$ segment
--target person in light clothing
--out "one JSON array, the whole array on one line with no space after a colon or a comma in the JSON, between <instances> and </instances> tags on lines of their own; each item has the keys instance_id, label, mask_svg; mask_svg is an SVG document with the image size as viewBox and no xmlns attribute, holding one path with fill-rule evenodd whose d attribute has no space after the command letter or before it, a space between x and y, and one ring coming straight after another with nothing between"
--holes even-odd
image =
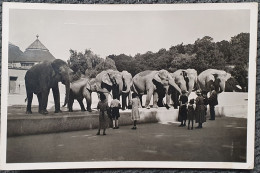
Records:
<instances>
[{"instance_id":1,"label":"person in light clothing","mask_svg":"<svg viewBox=\"0 0 260 173\"><path fill-rule=\"evenodd\" d=\"M188 130L191 130L189 129L193 130L193 126L195 117L195 112L194 103L194 99L192 99L189 101L188 108L187 116L188 122ZM192 125L190 129L190 121Z\"/></svg>"},{"instance_id":2,"label":"person in light clothing","mask_svg":"<svg viewBox=\"0 0 260 173\"><path fill-rule=\"evenodd\" d=\"M140 115L139 108L141 108L141 105L140 100L137 95L138 94L134 93L132 95L132 99L130 105L131 103L132 107L131 117L133 121L133 125L132 129L135 130L136 130L137 127L136 126L137 121L140 120Z\"/></svg>"}]
</instances>

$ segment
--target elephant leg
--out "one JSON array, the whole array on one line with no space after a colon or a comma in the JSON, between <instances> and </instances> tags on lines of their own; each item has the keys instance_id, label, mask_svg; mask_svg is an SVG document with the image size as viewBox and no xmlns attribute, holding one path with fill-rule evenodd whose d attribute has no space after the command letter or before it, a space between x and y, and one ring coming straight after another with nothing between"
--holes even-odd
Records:
<instances>
[{"instance_id":1,"label":"elephant leg","mask_svg":"<svg viewBox=\"0 0 260 173\"><path fill-rule=\"evenodd\" d=\"M27 92L27 107L26 114L32 114L31 107L33 97L33 93L31 92Z\"/></svg>"},{"instance_id":2,"label":"elephant leg","mask_svg":"<svg viewBox=\"0 0 260 173\"><path fill-rule=\"evenodd\" d=\"M104 93L105 97L106 95L106 99L108 102L109 93Z\"/></svg>"},{"instance_id":3,"label":"elephant leg","mask_svg":"<svg viewBox=\"0 0 260 173\"><path fill-rule=\"evenodd\" d=\"M149 89L147 92L147 94L145 106L147 109L150 109L149 103L150 105L151 98L153 94L153 90Z\"/></svg>"},{"instance_id":4,"label":"elephant leg","mask_svg":"<svg viewBox=\"0 0 260 173\"><path fill-rule=\"evenodd\" d=\"M170 107L170 101L171 97L170 94L166 93L166 105L165 105L168 110Z\"/></svg>"},{"instance_id":5,"label":"elephant leg","mask_svg":"<svg viewBox=\"0 0 260 173\"><path fill-rule=\"evenodd\" d=\"M86 110L83 103L83 99L77 99L78 103L79 102L81 109L81 111L86 111Z\"/></svg>"},{"instance_id":6,"label":"elephant leg","mask_svg":"<svg viewBox=\"0 0 260 173\"><path fill-rule=\"evenodd\" d=\"M60 107L60 96L58 84L56 86L52 88L53 94L55 105L55 113L60 113L61 112Z\"/></svg>"},{"instance_id":7,"label":"elephant leg","mask_svg":"<svg viewBox=\"0 0 260 173\"><path fill-rule=\"evenodd\" d=\"M158 93L156 92L154 92L153 97L153 108L158 108L158 100L159 96L158 98Z\"/></svg>"},{"instance_id":8,"label":"elephant leg","mask_svg":"<svg viewBox=\"0 0 260 173\"><path fill-rule=\"evenodd\" d=\"M126 99L127 101L127 96L124 92L122 95L122 110L125 110L127 106Z\"/></svg>"},{"instance_id":9,"label":"elephant leg","mask_svg":"<svg viewBox=\"0 0 260 173\"><path fill-rule=\"evenodd\" d=\"M164 105L163 99L165 94L160 93L156 92L157 94L153 97L157 97L157 104L159 107L163 107Z\"/></svg>"},{"instance_id":10,"label":"elephant leg","mask_svg":"<svg viewBox=\"0 0 260 173\"><path fill-rule=\"evenodd\" d=\"M91 106L92 104L92 93L90 92L88 92L85 97L87 104L87 111L92 112Z\"/></svg>"},{"instance_id":11,"label":"elephant leg","mask_svg":"<svg viewBox=\"0 0 260 173\"><path fill-rule=\"evenodd\" d=\"M50 89L44 89L42 92L42 111L39 113L44 114L48 114L47 108L48 98L49 93Z\"/></svg>"},{"instance_id":12,"label":"elephant leg","mask_svg":"<svg viewBox=\"0 0 260 173\"><path fill-rule=\"evenodd\" d=\"M43 108L42 107L42 93L38 93L37 95L39 106L38 111L40 114Z\"/></svg>"},{"instance_id":13,"label":"elephant leg","mask_svg":"<svg viewBox=\"0 0 260 173\"><path fill-rule=\"evenodd\" d=\"M128 103L127 106L128 104L128 109L131 109L131 105L130 104L132 99L132 95L130 91L128 94L128 98L127 101L128 99Z\"/></svg>"},{"instance_id":14,"label":"elephant leg","mask_svg":"<svg viewBox=\"0 0 260 173\"><path fill-rule=\"evenodd\" d=\"M73 107L74 99L73 95L71 94L70 94L68 102L68 106L69 112L73 112L73 108L71 107ZM70 91L70 93L71 93L71 92Z\"/></svg>"},{"instance_id":15,"label":"elephant leg","mask_svg":"<svg viewBox=\"0 0 260 173\"><path fill-rule=\"evenodd\" d=\"M176 90L174 91L173 91L172 95L171 95L173 103L174 109L178 109L179 103L178 101L179 97L178 99L179 95L177 91L178 90Z\"/></svg>"},{"instance_id":16,"label":"elephant leg","mask_svg":"<svg viewBox=\"0 0 260 173\"><path fill-rule=\"evenodd\" d=\"M139 98L141 106L143 107L142 100L142 96L144 95L139 95Z\"/></svg>"}]
</instances>

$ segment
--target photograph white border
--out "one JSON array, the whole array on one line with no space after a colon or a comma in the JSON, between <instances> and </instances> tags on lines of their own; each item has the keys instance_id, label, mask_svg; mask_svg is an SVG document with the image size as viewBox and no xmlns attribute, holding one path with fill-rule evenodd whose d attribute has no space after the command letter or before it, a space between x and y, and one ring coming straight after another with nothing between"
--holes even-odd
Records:
<instances>
[{"instance_id":1,"label":"photograph white border","mask_svg":"<svg viewBox=\"0 0 260 173\"><path fill-rule=\"evenodd\" d=\"M3 2L2 42L2 69L1 112L1 156L0 169L7 170L20 170L43 169L56 169L79 168L211 168L234 169L252 169L254 166L254 152L255 130L255 110L256 88L256 74L257 40L257 31L258 3L219 3L211 4L207 3L201 4L145 4L123 5L124 4L116 5L110 5L68 4L56 4L34 3L15 3ZM250 10L250 36L249 71L248 77L249 81L248 102L248 110L247 123L247 149L246 162L244 163L230 162L188 162L178 161L180 162L172 161L125 161L79 162L28 163L6 163L7 133L7 109L8 87L8 52L9 30L9 9L24 9L47 10L52 10L95 11L154 11L158 10L162 11L173 10Z\"/></svg>"}]
</instances>

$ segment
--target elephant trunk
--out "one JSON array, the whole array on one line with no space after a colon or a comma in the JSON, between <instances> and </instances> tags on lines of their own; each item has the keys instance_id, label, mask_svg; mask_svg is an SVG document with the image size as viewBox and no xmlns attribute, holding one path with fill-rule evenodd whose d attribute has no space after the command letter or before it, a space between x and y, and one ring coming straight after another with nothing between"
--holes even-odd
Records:
<instances>
[{"instance_id":1,"label":"elephant trunk","mask_svg":"<svg viewBox=\"0 0 260 173\"><path fill-rule=\"evenodd\" d=\"M181 94L181 90L177 84L175 83L174 79L170 79L172 80L169 80L169 84L172 86Z\"/></svg>"},{"instance_id":2,"label":"elephant trunk","mask_svg":"<svg viewBox=\"0 0 260 173\"><path fill-rule=\"evenodd\" d=\"M69 100L70 88L70 82L66 82L65 85L66 88L65 99L63 107L65 107Z\"/></svg>"},{"instance_id":3,"label":"elephant trunk","mask_svg":"<svg viewBox=\"0 0 260 173\"><path fill-rule=\"evenodd\" d=\"M221 83L220 82L219 91L220 93L225 91L225 82Z\"/></svg>"},{"instance_id":4,"label":"elephant trunk","mask_svg":"<svg viewBox=\"0 0 260 173\"><path fill-rule=\"evenodd\" d=\"M191 81L189 81L188 86L187 90L188 88L188 95L193 91L195 84L195 80Z\"/></svg>"}]
</instances>

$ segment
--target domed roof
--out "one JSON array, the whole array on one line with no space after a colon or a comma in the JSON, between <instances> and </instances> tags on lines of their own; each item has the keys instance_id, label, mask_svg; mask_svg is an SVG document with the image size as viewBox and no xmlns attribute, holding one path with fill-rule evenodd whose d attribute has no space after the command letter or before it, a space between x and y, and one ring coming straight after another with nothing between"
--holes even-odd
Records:
<instances>
[{"instance_id":1,"label":"domed roof","mask_svg":"<svg viewBox=\"0 0 260 173\"><path fill-rule=\"evenodd\" d=\"M38 38L40 36L36 35L37 39L28 47L20 58L20 62L27 62L25 61L32 62L49 61L51 61L55 59L55 58L49 51L40 41Z\"/></svg>"},{"instance_id":2,"label":"domed roof","mask_svg":"<svg viewBox=\"0 0 260 173\"><path fill-rule=\"evenodd\" d=\"M9 42L9 46L7 47L9 47L8 52L8 62L14 62L19 61L19 60L23 53L18 46L15 45Z\"/></svg>"}]
</instances>

